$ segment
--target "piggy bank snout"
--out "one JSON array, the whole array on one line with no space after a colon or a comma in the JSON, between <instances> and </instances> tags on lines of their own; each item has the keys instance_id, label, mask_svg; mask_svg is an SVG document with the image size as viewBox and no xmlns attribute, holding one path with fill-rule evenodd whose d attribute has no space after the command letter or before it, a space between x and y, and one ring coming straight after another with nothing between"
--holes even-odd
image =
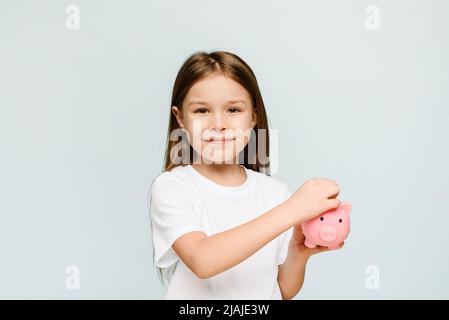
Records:
<instances>
[{"instance_id":1,"label":"piggy bank snout","mask_svg":"<svg viewBox=\"0 0 449 320\"><path fill-rule=\"evenodd\" d=\"M323 226L320 230L320 238L323 240L327 242L332 242L336 240L338 233L335 227L331 226Z\"/></svg>"}]
</instances>

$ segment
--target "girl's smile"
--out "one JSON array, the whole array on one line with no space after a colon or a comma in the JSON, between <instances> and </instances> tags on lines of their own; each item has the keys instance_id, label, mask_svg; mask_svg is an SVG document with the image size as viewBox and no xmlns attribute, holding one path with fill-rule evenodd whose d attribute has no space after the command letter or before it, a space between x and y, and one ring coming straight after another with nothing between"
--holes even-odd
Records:
<instances>
[{"instance_id":1,"label":"girl's smile","mask_svg":"<svg viewBox=\"0 0 449 320\"><path fill-rule=\"evenodd\" d=\"M221 137L213 137L208 140L205 141L212 144L227 144L231 142L236 140L235 138Z\"/></svg>"}]
</instances>

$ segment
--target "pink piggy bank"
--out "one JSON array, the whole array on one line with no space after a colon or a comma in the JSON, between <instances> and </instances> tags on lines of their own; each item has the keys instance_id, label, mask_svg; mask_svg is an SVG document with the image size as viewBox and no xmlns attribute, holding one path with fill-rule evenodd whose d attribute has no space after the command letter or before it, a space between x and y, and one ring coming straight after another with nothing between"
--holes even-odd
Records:
<instances>
[{"instance_id":1,"label":"pink piggy bank","mask_svg":"<svg viewBox=\"0 0 449 320\"><path fill-rule=\"evenodd\" d=\"M316 217L301 224L302 230L305 237L305 245L310 248L314 248L318 245L327 247L330 249L337 249L342 242L346 239L350 231L350 221L349 216L352 206L349 202L341 202L337 208L329 210Z\"/></svg>"}]
</instances>

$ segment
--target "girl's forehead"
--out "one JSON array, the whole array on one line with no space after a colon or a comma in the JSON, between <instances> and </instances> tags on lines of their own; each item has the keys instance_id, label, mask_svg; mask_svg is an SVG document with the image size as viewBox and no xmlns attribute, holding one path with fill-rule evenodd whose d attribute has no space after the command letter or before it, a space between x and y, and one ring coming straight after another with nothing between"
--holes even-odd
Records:
<instances>
[{"instance_id":1,"label":"girl's forehead","mask_svg":"<svg viewBox=\"0 0 449 320\"><path fill-rule=\"evenodd\" d=\"M247 104L250 100L250 96L246 89L237 82L224 76L217 76L213 77L209 77L199 81L191 87L186 96L185 102L188 105L195 102L201 102L205 104L213 104L226 103L230 101L243 101Z\"/></svg>"}]
</instances>

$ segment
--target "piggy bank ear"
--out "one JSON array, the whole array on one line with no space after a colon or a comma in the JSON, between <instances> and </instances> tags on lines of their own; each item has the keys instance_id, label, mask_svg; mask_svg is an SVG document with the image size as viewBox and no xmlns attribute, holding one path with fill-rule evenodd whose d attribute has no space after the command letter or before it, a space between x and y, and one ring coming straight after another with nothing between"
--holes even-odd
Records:
<instances>
[{"instance_id":1,"label":"piggy bank ear","mask_svg":"<svg viewBox=\"0 0 449 320\"><path fill-rule=\"evenodd\" d=\"M351 203L347 202L341 202L339 208L349 215L352 209L352 207Z\"/></svg>"}]
</instances>

